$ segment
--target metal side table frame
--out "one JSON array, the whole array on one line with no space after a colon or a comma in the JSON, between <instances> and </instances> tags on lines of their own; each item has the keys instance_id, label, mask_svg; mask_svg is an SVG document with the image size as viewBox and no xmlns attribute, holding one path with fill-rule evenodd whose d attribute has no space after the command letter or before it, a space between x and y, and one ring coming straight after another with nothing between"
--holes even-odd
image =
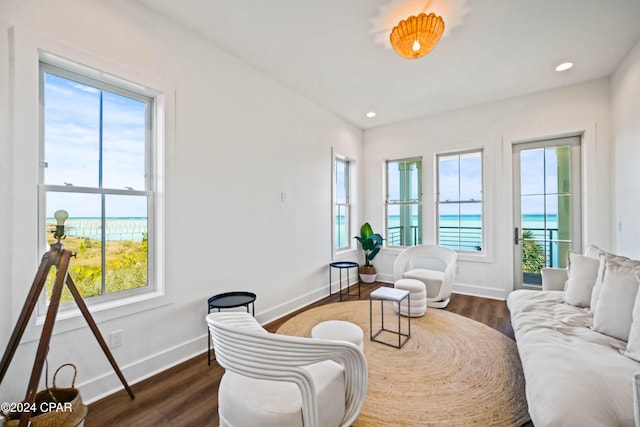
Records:
<instances>
[{"instance_id":1,"label":"metal side table frame","mask_svg":"<svg viewBox=\"0 0 640 427\"><path fill-rule=\"evenodd\" d=\"M360 298L360 287L361 283L358 274L359 264L355 262L345 261L339 261L330 263L329 270L329 296L333 295L331 291L332 281L332 268L336 268L339 269L339 283L340 291L339 289L340 302L342 302L344 297L354 297L357 295L349 293L349 268L356 268L356 274L358 277L358 292L357 297ZM347 293L342 293L342 270L346 268L347 278Z\"/></svg>"},{"instance_id":2,"label":"metal side table frame","mask_svg":"<svg viewBox=\"0 0 640 427\"><path fill-rule=\"evenodd\" d=\"M411 334L410 319L410 311L411 307L410 298L410 291L387 287L381 287L370 293L370 340L400 349L408 340ZM396 302L399 307L400 302L406 298L408 310L407 315L407 333L402 333L401 324L401 317L400 310L398 310L398 317L397 330L394 330L385 328L384 315L384 302L389 301ZM374 333L373 328L373 300L380 300L381 314L381 327L378 331ZM376 338L384 331L397 335L398 341L397 345L383 341Z\"/></svg>"},{"instance_id":3,"label":"metal side table frame","mask_svg":"<svg viewBox=\"0 0 640 427\"><path fill-rule=\"evenodd\" d=\"M254 303L256 299L256 294L254 293L242 291L234 291L215 295L208 299L208 313L211 313L211 309L216 309L219 311L222 309L233 308L245 306L248 314L249 311L249 305L251 305L251 313L255 318L255 308ZM211 334L207 330L208 340L208 365L211 365Z\"/></svg>"}]
</instances>

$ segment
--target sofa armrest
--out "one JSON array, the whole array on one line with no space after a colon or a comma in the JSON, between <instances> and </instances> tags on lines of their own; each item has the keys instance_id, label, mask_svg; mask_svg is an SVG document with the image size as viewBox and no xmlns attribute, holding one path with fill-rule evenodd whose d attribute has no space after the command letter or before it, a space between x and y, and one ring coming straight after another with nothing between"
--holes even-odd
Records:
<instances>
[{"instance_id":1,"label":"sofa armrest","mask_svg":"<svg viewBox=\"0 0 640 427\"><path fill-rule=\"evenodd\" d=\"M542 283L542 290L547 291L563 291L565 287L565 283L568 278L568 269L552 268L546 267L541 269Z\"/></svg>"}]
</instances>

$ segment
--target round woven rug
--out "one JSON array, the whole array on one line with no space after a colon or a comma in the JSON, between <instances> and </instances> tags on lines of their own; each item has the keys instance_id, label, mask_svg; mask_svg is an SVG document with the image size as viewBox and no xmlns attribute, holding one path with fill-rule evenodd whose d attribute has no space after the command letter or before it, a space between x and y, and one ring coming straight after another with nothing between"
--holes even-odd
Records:
<instances>
[{"instance_id":1,"label":"round woven rug","mask_svg":"<svg viewBox=\"0 0 640 427\"><path fill-rule=\"evenodd\" d=\"M284 323L277 332L283 334L309 337L311 329L319 322L327 320L345 320L359 325L364 331L364 351L368 366L369 378L367 397L362 411L353 426L520 426L529 421L522 370L515 342L486 325L447 311L429 308L424 316L411 319L411 337L400 350L369 340L369 301L353 301L326 305L305 311ZM388 301L385 305L385 327L392 328L397 327L397 317ZM374 331L380 328L380 302L374 301ZM381 338L387 342L393 342L386 332ZM402 327L405 333L406 317L401 317Z\"/></svg>"}]
</instances>

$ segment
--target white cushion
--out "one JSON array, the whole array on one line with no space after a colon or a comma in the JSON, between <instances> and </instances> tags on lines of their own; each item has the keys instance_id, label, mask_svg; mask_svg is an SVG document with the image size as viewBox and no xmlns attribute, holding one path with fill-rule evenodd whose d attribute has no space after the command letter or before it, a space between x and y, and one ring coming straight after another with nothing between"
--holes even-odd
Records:
<instances>
[{"instance_id":1,"label":"white cushion","mask_svg":"<svg viewBox=\"0 0 640 427\"><path fill-rule=\"evenodd\" d=\"M640 292L637 292L632 313L632 323L630 328L627 347L625 353L626 356L640 362ZM640 275L636 274L636 279L640 281Z\"/></svg>"},{"instance_id":2,"label":"white cushion","mask_svg":"<svg viewBox=\"0 0 640 427\"><path fill-rule=\"evenodd\" d=\"M607 252L592 244L591 244L587 246L587 247L584 254L586 256L594 258L599 259L601 255L607 253Z\"/></svg>"},{"instance_id":3,"label":"white cushion","mask_svg":"<svg viewBox=\"0 0 640 427\"><path fill-rule=\"evenodd\" d=\"M640 269L640 261L630 259L626 257L603 252L600 256L600 267L595 285L592 292L592 296L590 306L592 313L595 313L600 293L603 283L605 262L609 260L629 268Z\"/></svg>"},{"instance_id":4,"label":"white cushion","mask_svg":"<svg viewBox=\"0 0 640 427\"><path fill-rule=\"evenodd\" d=\"M347 341L352 343L362 350L363 348L363 332L360 327L350 322L339 320L322 321L312 328L311 333L312 338Z\"/></svg>"},{"instance_id":5,"label":"white cushion","mask_svg":"<svg viewBox=\"0 0 640 427\"><path fill-rule=\"evenodd\" d=\"M273 427L303 427L301 396L298 387L294 383L256 379L226 371L221 380L219 391L219 412L221 425ZM340 408L333 411L329 411L325 409L319 411L319 426L339 426L344 414L344 400L345 392L344 371L342 366L332 361L326 361L304 367L312 374L318 395L319 408Z\"/></svg>"},{"instance_id":6,"label":"white cushion","mask_svg":"<svg viewBox=\"0 0 640 427\"><path fill-rule=\"evenodd\" d=\"M439 258L435 258L420 256L415 256L410 259L409 264L409 270L414 269L421 269L430 270L443 271L446 269L447 265L445 261Z\"/></svg>"},{"instance_id":7,"label":"white cushion","mask_svg":"<svg viewBox=\"0 0 640 427\"><path fill-rule=\"evenodd\" d=\"M596 281L600 263L599 259L586 256L573 252L569 252L569 256L568 279L566 283L564 299L568 304L580 307L589 307L591 299L592 290Z\"/></svg>"},{"instance_id":8,"label":"white cushion","mask_svg":"<svg viewBox=\"0 0 640 427\"><path fill-rule=\"evenodd\" d=\"M426 288L425 284L421 280L406 278L402 279L398 279L394 284L394 288L408 290L412 294L412 298L414 293L426 292Z\"/></svg>"},{"instance_id":9,"label":"white cushion","mask_svg":"<svg viewBox=\"0 0 640 427\"><path fill-rule=\"evenodd\" d=\"M627 342L632 321L632 314L639 286L635 271L640 271L610 259L605 259L603 282L594 316L593 329L597 331Z\"/></svg>"},{"instance_id":10,"label":"white cushion","mask_svg":"<svg viewBox=\"0 0 640 427\"><path fill-rule=\"evenodd\" d=\"M423 316L426 312L427 308L427 301L426 292L422 291L420 296L414 293L410 293L410 298L402 300L398 309L398 303L394 302L394 307L396 314L399 310L401 315L413 317L419 317ZM409 307L408 299L410 299L410 305Z\"/></svg>"},{"instance_id":11,"label":"white cushion","mask_svg":"<svg viewBox=\"0 0 640 427\"><path fill-rule=\"evenodd\" d=\"M427 308L427 294L425 282L415 279L405 278L397 280L394 284L394 288L408 290L410 293L410 311L409 306L408 299L402 300L398 309L398 303L394 303L394 308L397 313L399 309L401 314L405 316L409 315L412 317L419 317L425 315ZM427 270L419 270L422 271L429 271Z\"/></svg>"},{"instance_id":12,"label":"white cushion","mask_svg":"<svg viewBox=\"0 0 640 427\"><path fill-rule=\"evenodd\" d=\"M406 271L403 275L404 278L410 279L414 279L422 281L426 287L428 297L435 297L438 293L443 283L444 279L444 273L440 271L421 269L414 269L412 270Z\"/></svg>"},{"instance_id":13,"label":"white cushion","mask_svg":"<svg viewBox=\"0 0 640 427\"><path fill-rule=\"evenodd\" d=\"M601 276L602 270L599 270L596 278L596 282L593 289L589 306L593 312L597 303L597 300L599 295L599 291L602 285L602 278ZM609 253L590 243L586 249L584 255L590 257L595 258L600 260L603 255L615 257L615 255Z\"/></svg>"},{"instance_id":14,"label":"white cushion","mask_svg":"<svg viewBox=\"0 0 640 427\"><path fill-rule=\"evenodd\" d=\"M404 301L402 301L398 310L398 303L394 303L394 309L397 314L399 309L401 315L406 316L415 317L419 317L423 316L426 312L427 308L427 300L425 299L418 303L414 305L412 300L410 310L407 304Z\"/></svg>"}]
</instances>

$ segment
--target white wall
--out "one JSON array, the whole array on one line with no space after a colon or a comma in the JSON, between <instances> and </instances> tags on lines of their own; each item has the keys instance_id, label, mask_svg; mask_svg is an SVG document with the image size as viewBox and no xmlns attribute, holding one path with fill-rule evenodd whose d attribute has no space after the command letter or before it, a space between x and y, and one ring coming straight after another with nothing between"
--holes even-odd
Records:
<instances>
[{"instance_id":1,"label":"white wall","mask_svg":"<svg viewBox=\"0 0 640 427\"><path fill-rule=\"evenodd\" d=\"M359 162L362 155L362 131L169 21L124 0L99 0L77 1L16 0L0 2L0 103L0 201L0 231L3 237L0 246L0 296L6 305L0 311L0 349L6 344L39 262L37 227L37 48L105 64L146 81L159 81L172 92L167 121L166 189L163 195L166 208L166 254L164 262L167 291L166 304L159 307L141 306L140 311L122 317L94 314L104 335L122 328L124 346L112 351L130 384L206 350L206 299L213 294L233 290L245 290L257 293L256 314L263 323L326 295L331 248L331 146ZM48 358L52 369L64 362L76 363L84 399L91 401L121 386L83 321L69 327L64 320L57 323ZM20 346L0 389L0 401L20 401L24 395L35 353L37 327L32 319L26 339ZM10 81L9 73L19 70L15 83ZM281 202L281 192L287 192L288 202ZM8 54L15 47L15 57Z\"/></svg>"},{"instance_id":2,"label":"white wall","mask_svg":"<svg viewBox=\"0 0 640 427\"><path fill-rule=\"evenodd\" d=\"M0 157L0 199L5 201L10 191L11 183L11 178L9 165L11 156L11 146L9 142L9 100L9 81L8 56L9 46L8 33L4 30L7 26L4 20L0 18L0 66L0 153L4 153ZM10 288L11 266L9 258L10 246L0 243L0 299L6 307L12 304ZM2 201L0 205L0 240L5 241L10 234L11 213L6 202ZM5 326L12 322L10 310L0 309L0 336L7 336ZM6 16L1 12L0 16ZM4 348L1 343L0 348ZM5 339L0 342L4 343Z\"/></svg>"},{"instance_id":3,"label":"white wall","mask_svg":"<svg viewBox=\"0 0 640 427\"><path fill-rule=\"evenodd\" d=\"M640 59L640 42L638 42L615 72L611 80L612 102L612 120L614 149L613 190L615 206L615 248L618 253L638 259L640 258L640 245L637 240L640 235L640 223L637 216L640 211Z\"/></svg>"},{"instance_id":4,"label":"white wall","mask_svg":"<svg viewBox=\"0 0 640 427\"><path fill-rule=\"evenodd\" d=\"M486 257L461 256L454 291L496 298L504 298L513 288L512 143L578 133L583 133L583 211L584 244L595 243L604 248L611 247L610 178L610 151L609 80L603 79L588 83L427 117L403 123L368 130L364 132L365 172L365 218L378 231L384 230L384 163L387 159L422 156L424 173L423 218L424 224L423 243L435 243L435 215L434 163L436 153L484 148L486 224ZM386 249L375 259L380 278L390 280L397 250Z\"/></svg>"}]
</instances>

